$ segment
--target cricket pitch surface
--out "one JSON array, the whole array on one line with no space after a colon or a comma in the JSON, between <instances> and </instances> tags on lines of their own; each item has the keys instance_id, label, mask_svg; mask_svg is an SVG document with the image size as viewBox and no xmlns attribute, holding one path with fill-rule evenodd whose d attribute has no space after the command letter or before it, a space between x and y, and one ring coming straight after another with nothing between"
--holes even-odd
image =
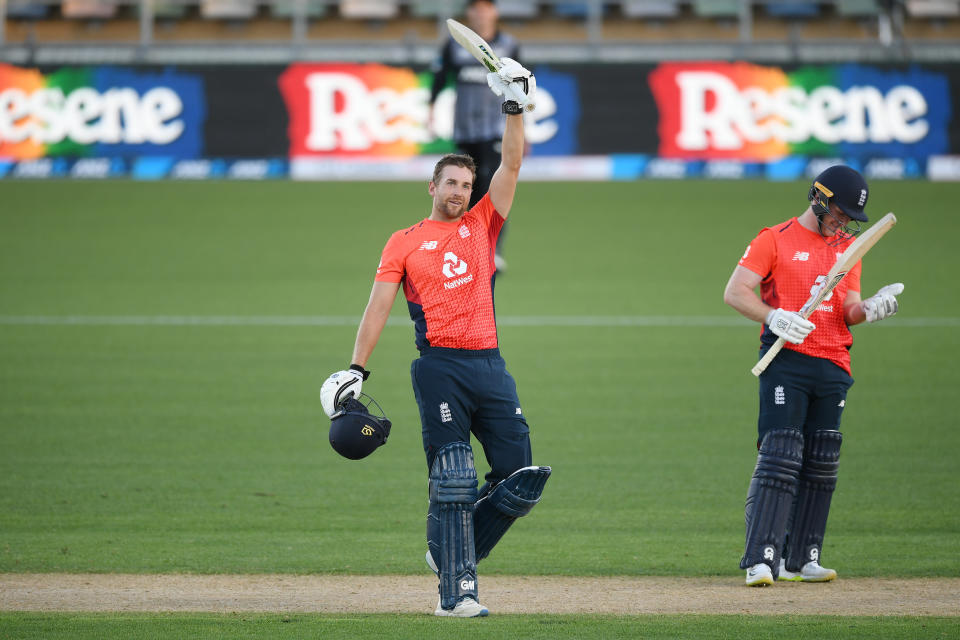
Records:
<instances>
[{"instance_id":1,"label":"cricket pitch surface","mask_svg":"<svg viewBox=\"0 0 960 640\"><path fill-rule=\"evenodd\" d=\"M809 614L871 616L960 616L960 578L840 578L833 583L781 583L761 588L747 588L740 577L639 577L481 576L479 583L481 600L495 614L729 614ZM0 574L0 611L213 612L384 613L431 613L436 604L436 579L431 576L279 575Z\"/></svg>"}]
</instances>

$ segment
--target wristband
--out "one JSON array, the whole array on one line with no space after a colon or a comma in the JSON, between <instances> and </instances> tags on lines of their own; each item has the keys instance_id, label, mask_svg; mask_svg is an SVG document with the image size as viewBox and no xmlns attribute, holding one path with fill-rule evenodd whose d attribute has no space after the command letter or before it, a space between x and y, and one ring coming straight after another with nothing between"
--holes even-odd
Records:
<instances>
[{"instance_id":1,"label":"wristband","mask_svg":"<svg viewBox=\"0 0 960 640\"><path fill-rule=\"evenodd\" d=\"M361 374L363 381L365 381L370 377L371 372L367 370L359 364L352 364L349 366L349 370L353 370Z\"/></svg>"},{"instance_id":2,"label":"wristband","mask_svg":"<svg viewBox=\"0 0 960 640\"><path fill-rule=\"evenodd\" d=\"M511 100L506 100L502 105L501 109L504 114L514 115L518 115L524 113L518 102Z\"/></svg>"}]
</instances>

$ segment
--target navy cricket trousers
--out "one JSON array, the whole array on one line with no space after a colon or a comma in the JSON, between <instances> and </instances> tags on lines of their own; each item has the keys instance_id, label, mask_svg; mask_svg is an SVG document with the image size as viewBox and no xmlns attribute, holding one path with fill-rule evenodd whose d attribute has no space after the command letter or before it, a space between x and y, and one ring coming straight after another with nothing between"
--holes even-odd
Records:
<instances>
[{"instance_id":1,"label":"navy cricket trousers","mask_svg":"<svg viewBox=\"0 0 960 640\"><path fill-rule=\"evenodd\" d=\"M518 469L532 464L529 430L518 397L514 380L507 370L498 349L478 350L465 350L437 347L425 347L411 366L412 383L421 418L423 444L429 470L437 449L454 441L470 442L471 431L481 445L491 470L484 478L490 484L499 482Z\"/></svg>"}]
</instances>

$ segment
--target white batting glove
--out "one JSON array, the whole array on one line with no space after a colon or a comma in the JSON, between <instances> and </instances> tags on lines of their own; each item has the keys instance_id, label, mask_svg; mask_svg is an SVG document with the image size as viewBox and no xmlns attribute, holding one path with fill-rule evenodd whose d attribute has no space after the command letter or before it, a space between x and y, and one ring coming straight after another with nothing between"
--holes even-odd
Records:
<instances>
[{"instance_id":1,"label":"white batting glove","mask_svg":"<svg viewBox=\"0 0 960 640\"><path fill-rule=\"evenodd\" d=\"M339 410L341 404L350 397L358 398L361 391L364 375L358 371L350 369L332 373L323 384L320 392L322 409L331 419Z\"/></svg>"},{"instance_id":2,"label":"white batting glove","mask_svg":"<svg viewBox=\"0 0 960 640\"><path fill-rule=\"evenodd\" d=\"M873 296L862 301L861 305L866 317L866 322L871 323L882 320L897 313L898 309L898 302L895 296L900 295L904 290L904 283L894 283L883 287Z\"/></svg>"},{"instance_id":3,"label":"white batting glove","mask_svg":"<svg viewBox=\"0 0 960 640\"><path fill-rule=\"evenodd\" d=\"M795 312L785 311L782 307L769 312L766 318L766 323L774 334L793 344L801 344L810 332L816 328L815 324L804 318L799 313Z\"/></svg>"},{"instance_id":4,"label":"white batting glove","mask_svg":"<svg viewBox=\"0 0 960 640\"><path fill-rule=\"evenodd\" d=\"M533 110L534 99L536 88L535 78L531 72L511 58L501 58L502 67L496 72L487 73L487 83L496 96L503 96L508 100L514 100L523 108L529 111Z\"/></svg>"}]
</instances>

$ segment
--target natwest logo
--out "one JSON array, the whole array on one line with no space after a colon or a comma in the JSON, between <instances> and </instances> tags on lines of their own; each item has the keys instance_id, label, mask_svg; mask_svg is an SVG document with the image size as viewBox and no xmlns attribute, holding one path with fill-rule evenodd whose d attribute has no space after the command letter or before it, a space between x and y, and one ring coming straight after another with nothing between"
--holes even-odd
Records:
<instances>
[{"instance_id":1,"label":"natwest logo","mask_svg":"<svg viewBox=\"0 0 960 640\"><path fill-rule=\"evenodd\" d=\"M928 72L888 73L856 65L811 67L788 73L779 68L740 63L664 63L648 76L659 110L660 155L670 157L768 159L815 147L821 152L842 144L870 145L871 150L895 154L905 145L930 144L946 125L941 113L949 100L944 79Z\"/></svg>"},{"instance_id":2,"label":"natwest logo","mask_svg":"<svg viewBox=\"0 0 960 640\"><path fill-rule=\"evenodd\" d=\"M416 152L419 145L430 141L430 135L423 125L428 116L428 91L420 86L413 70L373 64L293 64L280 78L280 88L290 113L290 127L291 155L331 155L368 154L386 156L410 155Z\"/></svg>"},{"instance_id":3,"label":"natwest logo","mask_svg":"<svg viewBox=\"0 0 960 640\"><path fill-rule=\"evenodd\" d=\"M459 258L453 252L446 252L444 256L444 263L442 269L444 276L448 278L452 278L456 275L463 275L466 271L468 267L466 262Z\"/></svg>"}]
</instances>

